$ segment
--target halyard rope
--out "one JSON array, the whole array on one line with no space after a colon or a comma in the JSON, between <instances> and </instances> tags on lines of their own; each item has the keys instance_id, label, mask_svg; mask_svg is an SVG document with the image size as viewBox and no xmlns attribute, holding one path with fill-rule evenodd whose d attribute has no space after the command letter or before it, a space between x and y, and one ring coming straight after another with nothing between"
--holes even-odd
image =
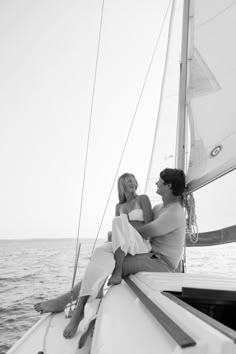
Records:
<instances>
[{"instance_id":1,"label":"halyard rope","mask_svg":"<svg viewBox=\"0 0 236 354\"><path fill-rule=\"evenodd\" d=\"M192 243L197 243L198 241L198 230L196 214L195 209L195 202L192 192L184 197L184 202L187 214L186 227L186 234L190 239Z\"/></svg>"},{"instance_id":2,"label":"halyard rope","mask_svg":"<svg viewBox=\"0 0 236 354\"><path fill-rule=\"evenodd\" d=\"M42 348L43 350L38 352L38 354L47 354L46 349L46 343L47 337L49 330L49 328L51 324L52 320L55 315L55 312L53 315L53 313L49 316L47 317L50 317L48 321L48 323L45 330L43 338L43 342L42 347L44 348Z\"/></svg>"},{"instance_id":3,"label":"halyard rope","mask_svg":"<svg viewBox=\"0 0 236 354\"><path fill-rule=\"evenodd\" d=\"M94 77L93 86L92 97L90 113L89 125L87 139L86 149L86 153L84 165L84 169L82 186L82 190L80 204L79 220L78 224L78 228L76 246L75 257L74 272L71 291L71 297L73 297L73 291L75 278L76 274L79 255L80 248L79 241L80 228L82 211L84 194L85 181L86 177L87 167L88 154L90 139L91 126L93 113L94 101L96 84L97 72L100 47L102 28L103 19L104 5L104 1L106 0L102 0L102 5L100 19L100 23L98 41L96 59Z\"/></svg>"},{"instance_id":4,"label":"halyard rope","mask_svg":"<svg viewBox=\"0 0 236 354\"><path fill-rule=\"evenodd\" d=\"M147 71L141 90L139 97L131 123L123 149L118 165L112 184L110 191L104 211L101 220L97 233L91 253L90 257L91 257L95 247L101 228L105 215L111 196L114 186L115 182L117 178L120 167L123 157L129 138L132 129L136 116L139 106L146 84L152 65L159 42L163 29L172 0L170 0L163 20L161 27L151 58Z\"/></svg>"}]
</instances>

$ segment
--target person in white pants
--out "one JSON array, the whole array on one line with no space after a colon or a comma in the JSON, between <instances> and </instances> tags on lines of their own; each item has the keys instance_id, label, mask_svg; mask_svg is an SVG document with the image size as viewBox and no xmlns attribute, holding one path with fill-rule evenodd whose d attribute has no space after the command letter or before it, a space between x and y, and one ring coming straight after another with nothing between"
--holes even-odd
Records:
<instances>
[{"instance_id":1,"label":"person in white pants","mask_svg":"<svg viewBox=\"0 0 236 354\"><path fill-rule=\"evenodd\" d=\"M157 272L174 272L182 258L184 248L186 223L184 210L182 206L181 199L185 189L185 173L181 170L167 168L160 173L160 177L157 183L157 192L162 198L163 203L153 208L153 221L141 226L136 225L136 229L144 240L150 239L151 249L149 252L141 253L133 255L129 254L125 255L122 260L122 278L140 271ZM72 338L84 316L84 308L89 298L92 300L97 296L107 277L114 271L116 262L113 251L113 247L111 242L107 242L102 246L97 248L94 252L86 270L82 281L75 286L74 296L79 296L77 306L69 323L66 327L63 333L65 338ZM35 305L35 309L40 312L54 312L63 310L70 299L70 294L69 292L59 297Z\"/></svg>"}]
</instances>

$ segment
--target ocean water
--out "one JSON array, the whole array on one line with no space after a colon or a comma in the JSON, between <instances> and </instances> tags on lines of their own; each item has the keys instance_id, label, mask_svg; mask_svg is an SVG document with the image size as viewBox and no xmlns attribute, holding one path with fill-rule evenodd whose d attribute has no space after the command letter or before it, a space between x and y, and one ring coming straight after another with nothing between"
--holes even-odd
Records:
<instances>
[{"instance_id":1,"label":"ocean water","mask_svg":"<svg viewBox=\"0 0 236 354\"><path fill-rule=\"evenodd\" d=\"M69 290L71 286L74 268L75 248L76 241L71 239L37 239L35 240L22 240L0 241L0 354L5 354L10 347L35 323L40 319L40 314L34 311L33 305L47 298L51 298ZM236 244L222 245L209 247L193 248L187 249L187 272L192 273L203 273L226 274L236 278ZM81 279L89 259L93 247L94 241L87 239L82 239L79 266L77 271L76 282ZM100 239L98 245L105 241Z\"/></svg>"}]
</instances>

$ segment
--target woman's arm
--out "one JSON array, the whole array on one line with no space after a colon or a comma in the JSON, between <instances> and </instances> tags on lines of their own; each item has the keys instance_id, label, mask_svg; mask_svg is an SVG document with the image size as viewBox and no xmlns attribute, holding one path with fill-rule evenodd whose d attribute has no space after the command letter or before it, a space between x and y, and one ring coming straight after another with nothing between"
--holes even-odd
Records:
<instances>
[{"instance_id":1,"label":"woman's arm","mask_svg":"<svg viewBox=\"0 0 236 354\"><path fill-rule=\"evenodd\" d=\"M139 202L141 207L143 211L144 220L144 224L150 223L153 219L153 216L151 203L148 196L143 194L139 196Z\"/></svg>"},{"instance_id":2,"label":"woman's arm","mask_svg":"<svg viewBox=\"0 0 236 354\"><path fill-rule=\"evenodd\" d=\"M120 204L119 202L116 206L115 211L115 216L119 216L120 214L120 210L119 212L120 208Z\"/></svg>"},{"instance_id":3,"label":"woman's arm","mask_svg":"<svg viewBox=\"0 0 236 354\"><path fill-rule=\"evenodd\" d=\"M120 211L120 203L118 203L115 208L115 216L119 216L120 214L119 209ZM112 240L112 231L108 231L107 236L107 240L111 242Z\"/></svg>"}]
</instances>

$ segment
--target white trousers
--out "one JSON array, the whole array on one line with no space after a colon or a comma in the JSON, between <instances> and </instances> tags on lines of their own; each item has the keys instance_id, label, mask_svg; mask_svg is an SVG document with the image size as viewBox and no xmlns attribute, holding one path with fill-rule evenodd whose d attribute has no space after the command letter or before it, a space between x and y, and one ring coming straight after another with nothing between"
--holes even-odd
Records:
<instances>
[{"instance_id":1,"label":"white trousers","mask_svg":"<svg viewBox=\"0 0 236 354\"><path fill-rule=\"evenodd\" d=\"M101 288L104 284L107 277L111 274L113 270L115 265L115 261L113 252L112 243L110 242L106 242L101 246L97 247L94 251L91 259L86 269L82 282L79 296L91 296L91 300L95 298L98 294Z\"/></svg>"},{"instance_id":2,"label":"white trousers","mask_svg":"<svg viewBox=\"0 0 236 354\"><path fill-rule=\"evenodd\" d=\"M96 248L89 263L85 272L80 291L80 296L90 296L91 300L96 297L101 288L104 284L107 278L112 272L115 266L114 252L120 247L126 254L128 253L132 255L150 252L151 248L150 242L148 240L144 240L141 236L132 226L129 222L126 215L121 215L113 219L112 230L112 242L106 242L101 246Z\"/></svg>"},{"instance_id":3,"label":"white trousers","mask_svg":"<svg viewBox=\"0 0 236 354\"><path fill-rule=\"evenodd\" d=\"M143 253L151 252L151 246L149 240L144 240L140 234L137 231L129 222L126 214L121 214L123 215L118 216L113 219L112 226L112 238L113 254L120 247L123 252L127 255L128 253L132 255Z\"/></svg>"}]
</instances>

